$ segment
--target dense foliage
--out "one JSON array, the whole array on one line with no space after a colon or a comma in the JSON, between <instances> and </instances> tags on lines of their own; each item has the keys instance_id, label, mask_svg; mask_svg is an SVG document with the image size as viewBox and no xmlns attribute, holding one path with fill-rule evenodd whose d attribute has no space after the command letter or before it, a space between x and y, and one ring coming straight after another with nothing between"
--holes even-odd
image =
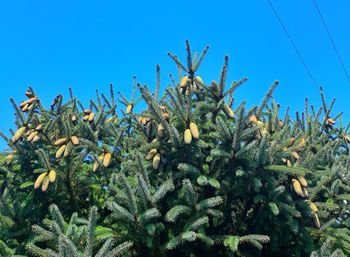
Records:
<instances>
[{"instance_id":1,"label":"dense foliage","mask_svg":"<svg viewBox=\"0 0 350 257\"><path fill-rule=\"evenodd\" d=\"M154 93L134 80L132 98L128 99L120 93L116 98L111 85L110 96L97 92L97 98L85 106L70 92L70 100L64 101L62 95L57 96L50 107L46 108L31 87L26 93L26 100L18 105L12 98L16 119L16 129L10 138L2 134L11 149L1 157L0 176L0 256L215 256L311 256L350 256L350 220L349 216L350 184L349 125L342 126L341 114L332 116L333 101L328 106L321 91L323 107L316 109L305 100L305 110L292 119L287 111L282 117L272 94L279 82L274 82L259 105L249 108L244 103L234 104L234 91L247 80L243 79L226 86L228 60L226 56L218 82L204 83L197 71L208 49L193 57L186 41L187 61L184 65L175 55L169 54L178 67L179 83L171 75L171 84L166 87L164 95L160 97L160 69L157 65L157 80ZM139 113L135 112L135 105L144 100L147 108ZM116 101L125 106L120 110ZM140 98L134 97L140 91Z\"/></svg>"}]
</instances>

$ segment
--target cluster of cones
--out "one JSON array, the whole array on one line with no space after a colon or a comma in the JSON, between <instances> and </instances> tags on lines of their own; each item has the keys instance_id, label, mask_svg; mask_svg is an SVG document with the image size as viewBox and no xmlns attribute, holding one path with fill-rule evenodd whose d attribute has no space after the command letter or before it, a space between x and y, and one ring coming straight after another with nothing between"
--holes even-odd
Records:
<instances>
[{"instance_id":1,"label":"cluster of cones","mask_svg":"<svg viewBox=\"0 0 350 257\"><path fill-rule=\"evenodd\" d=\"M28 128L33 125L28 124L30 125L20 127L14 134L11 140L14 143L18 142L22 137L27 130L26 136L28 142L37 142L40 138L39 132L42 130L43 126L42 124L39 124L34 128L28 130ZM20 104L21 111L24 112L28 112L31 108L35 108L35 105L39 100L32 92L28 90L25 94L29 99L24 101Z\"/></svg>"},{"instance_id":2,"label":"cluster of cones","mask_svg":"<svg viewBox=\"0 0 350 257\"><path fill-rule=\"evenodd\" d=\"M63 137L58 139L53 143L55 146L59 146L59 148L56 152L56 153L55 157L58 159L62 157L62 156L65 157L69 156L69 155L73 149L73 147L79 144L79 138L76 136L71 136L68 141L68 137Z\"/></svg>"},{"instance_id":3,"label":"cluster of cones","mask_svg":"<svg viewBox=\"0 0 350 257\"><path fill-rule=\"evenodd\" d=\"M203 84L204 86L204 82L200 76L196 76L193 81L193 83L191 83L191 79L187 76L182 77L182 78L180 82L180 86L182 94L184 94L189 95L191 91L192 92L196 91L200 89Z\"/></svg>"},{"instance_id":4,"label":"cluster of cones","mask_svg":"<svg viewBox=\"0 0 350 257\"><path fill-rule=\"evenodd\" d=\"M22 137L24 134L26 137L27 142L34 142L32 143L39 141L41 137L41 133L44 125L40 124L35 127L36 128L29 129L27 128L31 126L30 125L21 127L15 132L11 140L14 143L18 142Z\"/></svg>"},{"instance_id":5,"label":"cluster of cones","mask_svg":"<svg viewBox=\"0 0 350 257\"><path fill-rule=\"evenodd\" d=\"M110 164L112 156L110 152L104 152L103 154L99 155L98 159L99 161L96 160L94 163L93 167L93 171L96 172L101 165L99 164L101 163L103 167L107 168Z\"/></svg>"},{"instance_id":6,"label":"cluster of cones","mask_svg":"<svg viewBox=\"0 0 350 257\"><path fill-rule=\"evenodd\" d=\"M306 179L302 176L297 177L299 178L292 178L292 187L294 192L299 196L303 198L307 199L309 195L307 190L308 186ZM317 206L312 202L308 200L305 200L309 203L309 207L311 211L311 216L314 226L319 229L320 227L320 223L319 218L317 214L318 210Z\"/></svg>"},{"instance_id":7,"label":"cluster of cones","mask_svg":"<svg viewBox=\"0 0 350 257\"><path fill-rule=\"evenodd\" d=\"M158 169L160 165L161 160L166 161L164 160L166 159L162 158L161 151L157 151L159 150L154 148L149 151L146 157L147 162L148 161L152 161L152 165L154 169Z\"/></svg>"},{"instance_id":8,"label":"cluster of cones","mask_svg":"<svg viewBox=\"0 0 350 257\"><path fill-rule=\"evenodd\" d=\"M40 174L36 180L34 185L34 189L38 189L41 185L42 192L46 192L48 188L49 184L55 182L56 178L57 175L55 170L50 170L50 171Z\"/></svg>"},{"instance_id":9,"label":"cluster of cones","mask_svg":"<svg viewBox=\"0 0 350 257\"><path fill-rule=\"evenodd\" d=\"M35 102L39 101L39 100L32 92L28 90L25 94L30 99L23 101L20 105L21 111L24 112L28 112L30 109L35 107Z\"/></svg>"},{"instance_id":10,"label":"cluster of cones","mask_svg":"<svg viewBox=\"0 0 350 257\"><path fill-rule=\"evenodd\" d=\"M88 121L92 123L93 122L95 117L95 113L90 110L91 109L86 109L85 111L84 109L84 114L83 119L84 121Z\"/></svg>"},{"instance_id":11,"label":"cluster of cones","mask_svg":"<svg viewBox=\"0 0 350 257\"><path fill-rule=\"evenodd\" d=\"M197 126L196 123L192 122L189 124L189 128L186 129L184 133L184 142L187 144L191 144L193 138L194 139L199 139L199 131Z\"/></svg>"}]
</instances>

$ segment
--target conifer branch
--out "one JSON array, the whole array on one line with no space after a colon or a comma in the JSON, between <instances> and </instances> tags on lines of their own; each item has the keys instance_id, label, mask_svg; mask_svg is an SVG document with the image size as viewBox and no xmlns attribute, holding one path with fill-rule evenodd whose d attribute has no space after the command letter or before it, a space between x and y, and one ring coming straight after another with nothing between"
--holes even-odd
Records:
<instances>
[{"instance_id":1,"label":"conifer branch","mask_svg":"<svg viewBox=\"0 0 350 257\"><path fill-rule=\"evenodd\" d=\"M262 102L259 107L257 111L257 112L256 116L259 117L260 117L260 116L268 101L271 97L273 92L278 85L279 83L278 81L274 81L274 82L269 89L265 95Z\"/></svg>"},{"instance_id":2,"label":"conifer branch","mask_svg":"<svg viewBox=\"0 0 350 257\"><path fill-rule=\"evenodd\" d=\"M199 57L197 63L196 61L195 65L193 69L193 72L196 72L200 66L203 60L209 49L209 46L206 46Z\"/></svg>"}]
</instances>

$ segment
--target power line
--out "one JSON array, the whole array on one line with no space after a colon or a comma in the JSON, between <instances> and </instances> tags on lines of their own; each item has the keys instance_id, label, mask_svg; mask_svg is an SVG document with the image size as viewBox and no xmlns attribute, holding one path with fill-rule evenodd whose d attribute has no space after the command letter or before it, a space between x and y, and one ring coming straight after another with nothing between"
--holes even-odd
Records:
<instances>
[{"instance_id":1,"label":"power line","mask_svg":"<svg viewBox=\"0 0 350 257\"><path fill-rule=\"evenodd\" d=\"M320 17L324 27L327 33L333 47L339 61L346 76L349 83L350 83L350 77L346 69L339 52L332 37L327 25L326 24L325 19L324 19L322 14L316 2L316 0L313 0L313 2L318 13Z\"/></svg>"},{"instance_id":2,"label":"power line","mask_svg":"<svg viewBox=\"0 0 350 257\"><path fill-rule=\"evenodd\" d=\"M301 54L297 48L292 38L277 12L272 3L270 0L267 0L267 2L268 2L276 17L284 31L290 42L295 51L304 67L317 90L319 93L319 89L318 84L317 84L315 79L310 70L306 64Z\"/></svg>"}]
</instances>

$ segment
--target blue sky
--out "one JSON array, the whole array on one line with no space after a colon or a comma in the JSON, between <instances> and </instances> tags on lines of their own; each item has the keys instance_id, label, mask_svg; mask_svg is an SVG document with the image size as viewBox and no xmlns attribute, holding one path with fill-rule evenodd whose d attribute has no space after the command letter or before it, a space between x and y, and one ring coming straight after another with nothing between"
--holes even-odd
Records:
<instances>
[{"instance_id":1,"label":"blue sky","mask_svg":"<svg viewBox=\"0 0 350 257\"><path fill-rule=\"evenodd\" d=\"M209 43L210 49L198 73L208 82L218 78L225 54L229 54L230 62L228 81L237 80L247 75L249 81L236 92L237 103L245 98L249 106L259 102L270 84L277 79L281 82L275 93L276 100L284 106L290 106L293 111L302 110L305 97L309 98L312 103L319 107L320 101L318 93L265 0L223 1L110 1L43 1L13 0L0 2L0 130L5 131L13 126L14 114L8 97L13 96L18 102L24 98L24 93L28 85L32 85L47 106L58 93L67 95L69 86L73 88L74 94L84 102L95 95L95 88L107 92L109 83L113 83L116 88L127 95L131 95L132 75L136 75L139 82L153 88L155 81L155 66L158 62L161 66L163 87L169 83L168 72L176 74L175 65L167 55L168 50L184 58L184 41L189 39L194 50L200 51ZM344 110L346 122L350 120L350 113L348 101L350 85L343 72L311 0L271 0L274 4L316 80L318 84L323 85L328 100L337 97L334 114ZM349 1L343 0L330 1L319 0L317 1L344 61L346 67L350 68ZM1 140L0 149L4 149L5 145Z\"/></svg>"}]
</instances>

